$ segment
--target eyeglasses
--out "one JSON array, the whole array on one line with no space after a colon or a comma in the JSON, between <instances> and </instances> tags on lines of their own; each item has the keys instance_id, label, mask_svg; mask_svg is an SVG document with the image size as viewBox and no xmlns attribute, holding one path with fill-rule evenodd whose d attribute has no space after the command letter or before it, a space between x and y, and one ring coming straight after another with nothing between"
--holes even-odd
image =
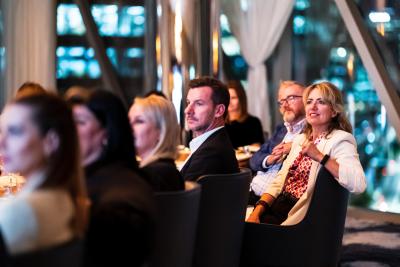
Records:
<instances>
[{"instance_id":1,"label":"eyeglasses","mask_svg":"<svg viewBox=\"0 0 400 267\"><path fill-rule=\"evenodd\" d=\"M296 95L290 95L284 99L282 99L278 101L277 102L277 103L280 107L284 105L285 103L287 104L291 104L293 103L295 99L300 98L302 98L302 96Z\"/></svg>"}]
</instances>

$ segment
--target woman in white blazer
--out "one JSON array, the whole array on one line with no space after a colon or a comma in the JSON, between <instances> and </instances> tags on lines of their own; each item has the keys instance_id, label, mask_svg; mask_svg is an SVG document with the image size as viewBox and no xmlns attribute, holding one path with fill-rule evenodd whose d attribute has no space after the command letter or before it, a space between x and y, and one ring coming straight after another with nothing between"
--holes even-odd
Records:
<instances>
[{"instance_id":1,"label":"woman in white blazer","mask_svg":"<svg viewBox=\"0 0 400 267\"><path fill-rule=\"evenodd\" d=\"M308 86L303 95L303 99L305 106L307 124L304 133L295 138L290 152L275 180L265 192L257 203L247 222L261 222L286 225L292 225L301 221L304 217L309 206L314 189L319 169L323 166L328 170L343 187L354 193L362 193L366 187L365 175L358 156L356 142L352 134L352 128L345 115L341 93L334 85L328 82L322 82Z\"/></svg>"}]
</instances>

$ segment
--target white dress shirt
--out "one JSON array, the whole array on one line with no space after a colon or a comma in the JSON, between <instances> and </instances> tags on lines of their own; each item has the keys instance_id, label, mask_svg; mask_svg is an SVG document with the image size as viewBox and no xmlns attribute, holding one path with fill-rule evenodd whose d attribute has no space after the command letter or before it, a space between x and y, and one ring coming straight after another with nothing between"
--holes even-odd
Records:
<instances>
[{"instance_id":1,"label":"white dress shirt","mask_svg":"<svg viewBox=\"0 0 400 267\"><path fill-rule=\"evenodd\" d=\"M201 135L194 138L190 141L189 146L191 152L189 156L186 159L184 163L181 168L182 169L183 167L190 158L193 153L208 139L208 137L212 135L212 134L220 129L221 129L225 126L221 126L216 128L215 128L202 134Z\"/></svg>"}]
</instances>

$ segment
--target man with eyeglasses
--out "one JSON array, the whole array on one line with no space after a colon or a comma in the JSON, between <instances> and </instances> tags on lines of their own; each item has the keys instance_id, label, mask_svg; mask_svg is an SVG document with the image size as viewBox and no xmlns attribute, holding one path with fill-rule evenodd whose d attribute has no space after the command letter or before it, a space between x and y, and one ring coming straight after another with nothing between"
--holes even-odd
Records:
<instances>
[{"instance_id":1,"label":"man with eyeglasses","mask_svg":"<svg viewBox=\"0 0 400 267\"><path fill-rule=\"evenodd\" d=\"M250 190L249 204L253 205L257 202L264 191L274 178L281 167L283 162L290 150L292 141L295 136L301 132L305 124L305 116L304 105L302 99L302 95L305 88L303 85L294 81L283 81L280 85L278 93L278 100L279 110L283 117L284 123L277 126L273 135L267 142L263 144L259 150L254 154L250 160L250 166L253 171L257 171L257 175L254 177L250 186L251 192Z\"/></svg>"}]
</instances>

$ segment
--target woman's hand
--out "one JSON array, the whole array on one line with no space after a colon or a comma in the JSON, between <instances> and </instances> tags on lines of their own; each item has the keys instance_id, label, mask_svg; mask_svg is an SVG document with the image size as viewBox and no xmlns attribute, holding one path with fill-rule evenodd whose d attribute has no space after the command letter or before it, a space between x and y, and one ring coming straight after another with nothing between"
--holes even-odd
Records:
<instances>
[{"instance_id":1,"label":"woman's hand","mask_svg":"<svg viewBox=\"0 0 400 267\"><path fill-rule=\"evenodd\" d=\"M317 148L312 142L308 142L302 146L302 150L301 153L305 155L318 162L321 162L324 156L324 154L320 152ZM339 165L334 158L329 158L325 165L324 165L327 169L334 177L338 178L339 176Z\"/></svg>"},{"instance_id":2,"label":"woman's hand","mask_svg":"<svg viewBox=\"0 0 400 267\"><path fill-rule=\"evenodd\" d=\"M318 149L315 144L314 144L311 142L307 142L302 146L302 150L301 153L309 157L315 161L320 162L324 156Z\"/></svg>"}]
</instances>

